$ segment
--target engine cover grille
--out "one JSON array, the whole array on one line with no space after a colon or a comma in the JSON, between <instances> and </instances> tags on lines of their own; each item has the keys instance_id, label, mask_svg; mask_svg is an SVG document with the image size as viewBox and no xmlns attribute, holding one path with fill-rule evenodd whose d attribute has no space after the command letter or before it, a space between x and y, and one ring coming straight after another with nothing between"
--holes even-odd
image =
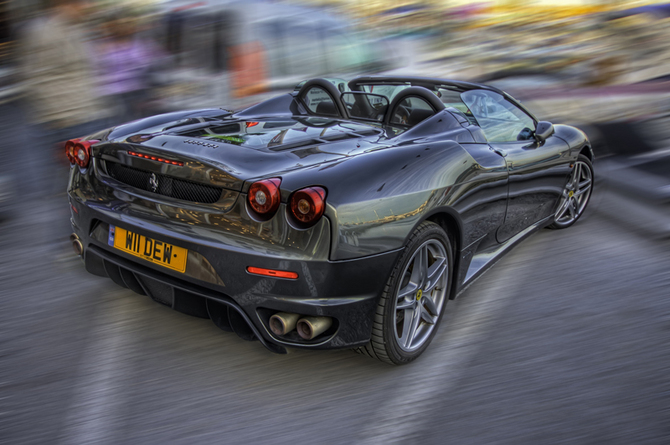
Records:
<instances>
[{"instance_id":1,"label":"engine cover grille","mask_svg":"<svg viewBox=\"0 0 670 445\"><path fill-rule=\"evenodd\" d=\"M145 191L186 201L211 204L216 202L220 199L223 188L193 182L128 166L113 162L106 162L107 173L113 178L132 187Z\"/></svg>"}]
</instances>

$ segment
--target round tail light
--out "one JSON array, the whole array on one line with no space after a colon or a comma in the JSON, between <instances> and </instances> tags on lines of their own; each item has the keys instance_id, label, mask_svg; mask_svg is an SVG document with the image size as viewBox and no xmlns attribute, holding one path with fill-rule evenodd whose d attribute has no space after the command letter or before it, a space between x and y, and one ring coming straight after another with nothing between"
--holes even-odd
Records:
<instances>
[{"instance_id":1,"label":"round tail light","mask_svg":"<svg viewBox=\"0 0 670 445\"><path fill-rule=\"evenodd\" d=\"M320 187L310 187L296 191L289 200L289 208L290 214L295 221L300 227L305 228L314 224L320 219L324 212L325 208L325 201L326 193L324 189Z\"/></svg>"},{"instance_id":2,"label":"round tail light","mask_svg":"<svg viewBox=\"0 0 670 445\"><path fill-rule=\"evenodd\" d=\"M68 159L71 164L75 164L76 163L75 156L74 147L76 144L80 139L70 139L72 140L68 140L65 144L65 152Z\"/></svg>"},{"instance_id":3,"label":"round tail light","mask_svg":"<svg viewBox=\"0 0 670 445\"><path fill-rule=\"evenodd\" d=\"M73 139L66 142L65 147L66 154L71 163L79 165L82 168L86 168L90 162L91 152L91 146L100 141L96 140L90 140L82 141L79 139Z\"/></svg>"},{"instance_id":4,"label":"round tail light","mask_svg":"<svg viewBox=\"0 0 670 445\"><path fill-rule=\"evenodd\" d=\"M279 187L281 182L281 178L270 178L253 183L249 189L248 198L248 203L257 216L263 219L269 219L275 213L279 206L281 197Z\"/></svg>"},{"instance_id":5,"label":"round tail light","mask_svg":"<svg viewBox=\"0 0 670 445\"><path fill-rule=\"evenodd\" d=\"M90 145L86 141L82 142L79 142L74 145L74 155L75 161L82 169L88 166L90 159Z\"/></svg>"}]
</instances>

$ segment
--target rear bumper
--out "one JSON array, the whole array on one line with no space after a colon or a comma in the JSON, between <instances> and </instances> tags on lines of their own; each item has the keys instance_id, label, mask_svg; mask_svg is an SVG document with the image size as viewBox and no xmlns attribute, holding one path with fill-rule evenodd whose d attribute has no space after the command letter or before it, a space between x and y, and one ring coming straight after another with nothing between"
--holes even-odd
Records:
<instances>
[{"instance_id":1,"label":"rear bumper","mask_svg":"<svg viewBox=\"0 0 670 445\"><path fill-rule=\"evenodd\" d=\"M83 257L88 271L97 275L109 277L118 284L144 294L179 311L198 316L216 318L211 312L220 313L221 305L225 306L236 319L240 317L248 324L253 334L270 350L281 353L285 346L316 349L347 348L366 344L370 338L375 308L399 252L395 251L354 260L338 261L294 259L290 255L286 258L259 254L256 248L252 251L209 243L198 243L176 232L171 235L168 231L154 232L139 224L134 225L123 219L115 220L109 212L102 212L82 203L77 203L78 214L72 220L74 230L84 248ZM133 256L108 245L109 224L188 249L189 253L186 271L182 274ZM311 341L304 341L294 332L282 337L275 336L268 328L269 317L276 312L291 312L306 316L325 316L333 318L333 327ZM293 280L251 275L245 270L248 266L297 272L299 277ZM236 328L234 319L232 329L244 338L248 332Z\"/></svg>"}]
</instances>

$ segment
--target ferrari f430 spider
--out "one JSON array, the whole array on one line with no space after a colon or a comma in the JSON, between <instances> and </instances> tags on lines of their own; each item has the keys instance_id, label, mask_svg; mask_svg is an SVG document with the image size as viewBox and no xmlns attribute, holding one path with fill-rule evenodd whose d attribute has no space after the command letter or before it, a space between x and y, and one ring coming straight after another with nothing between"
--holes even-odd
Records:
<instances>
[{"instance_id":1,"label":"ferrari f430 spider","mask_svg":"<svg viewBox=\"0 0 670 445\"><path fill-rule=\"evenodd\" d=\"M506 93L490 86L438 79L399 77L359 77L347 82L339 79L311 79L292 91L235 113L220 108L170 113L131 122L65 143L71 169L68 191L71 209L72 243L89 271L187 314L210 318L220 327L248 339L256 339L272 351L285 352L287 348L352 348L391 364L406 364L421 355L434 337L447 304L513 245L540 227L567 228L581 218L594 185L593 155L588 138L577 128L540 121Z\"/></svg>"}]
</instances>

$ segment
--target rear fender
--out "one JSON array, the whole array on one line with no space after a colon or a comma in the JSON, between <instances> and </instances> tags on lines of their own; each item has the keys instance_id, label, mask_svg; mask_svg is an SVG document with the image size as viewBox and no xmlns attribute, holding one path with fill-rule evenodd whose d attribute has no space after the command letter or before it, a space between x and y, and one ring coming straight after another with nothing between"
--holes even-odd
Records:
<instances>
[{"instance_id":1,"label":"rear fender","mask_svg":"<svg viewBox=\"0 0 670 445\"><path fill-rule=\"evenodd\" d=\"M474 161L459 145L453 142L414 144L386 148L284 175L281 188L292 190L311 185L322 185L327 191L327 206L325 214L331 221L333 232L331 251L331 260L351 259L402 248L410 234L421 221L445 208L455 199L454 192L457 188L452 185L476 176L476 169L472 168Z\"/></svg>"}]
</instances>

